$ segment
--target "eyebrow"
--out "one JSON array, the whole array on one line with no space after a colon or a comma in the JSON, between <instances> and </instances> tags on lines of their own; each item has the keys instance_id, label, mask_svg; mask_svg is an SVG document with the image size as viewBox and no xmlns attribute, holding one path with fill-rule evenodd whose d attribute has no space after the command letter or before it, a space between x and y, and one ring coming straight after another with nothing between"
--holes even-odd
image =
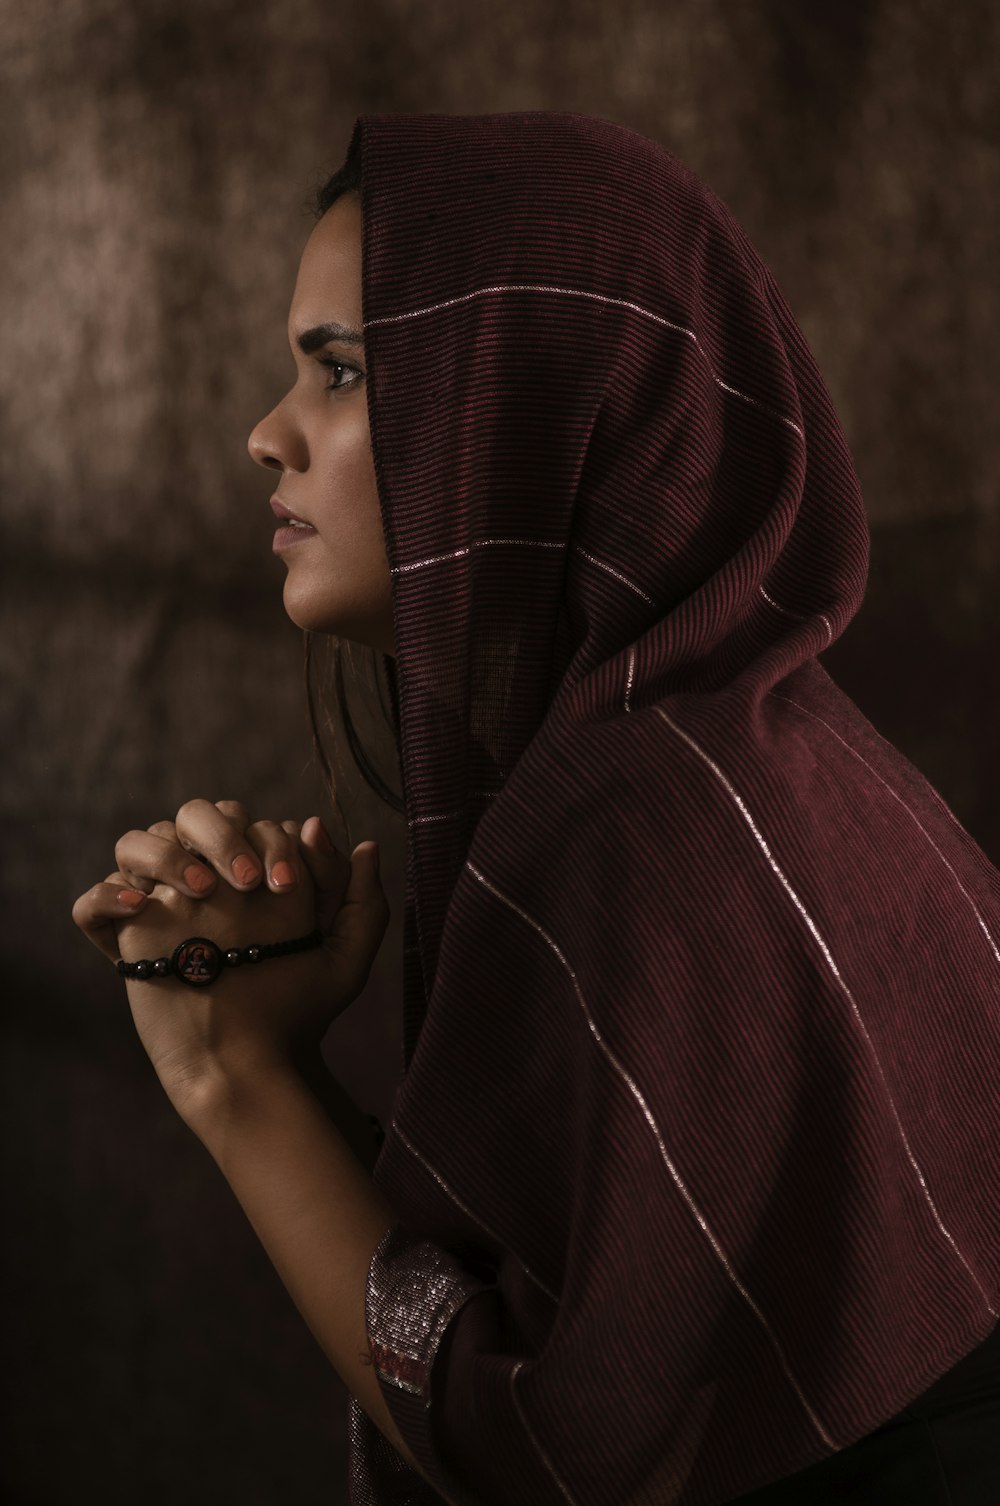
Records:
<instances>
[{"instance_id":1,"label":"eyebrow","mask_svg":"<svg viewBox=\"0 0 1000 1506\"><path fill-rule=\"evenodd\" d=\"M336 322L327 322L306 330L297 337L297 344L304 354L309 355L331 341L335 341L363 347L364 338L362 333Z\"/></svg>"}]
</instances>

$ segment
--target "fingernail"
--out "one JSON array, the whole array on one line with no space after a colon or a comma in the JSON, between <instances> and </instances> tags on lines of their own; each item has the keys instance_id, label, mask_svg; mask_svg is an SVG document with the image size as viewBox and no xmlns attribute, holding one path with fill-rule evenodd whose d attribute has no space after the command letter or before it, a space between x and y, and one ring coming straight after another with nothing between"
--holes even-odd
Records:
<instances>
[{"instance_id":1,"label":"fingernail","mask_svg":"<svg viewBox=\"0 0 1000 1506\"><path fill-rule=\"evenodd\" d=\"M295 869L286 861L280 861L271 868L271 878L274 883L283 887L293 885L296 881Z\"/></svg>"},{"instance_id":2,"label":"fingernail","mask_svg":"<svg viewBox=\"0 0 1000 1506\"><path fill-rule=\"evenodd\" d=\"M134 909L144 902L147 897L145 894L139 891L128 889L122 889L116 896L118 903L126 907Z\"/></svg>"},{"instance_id":3,"label":"fingernail","mask_svg":"<svg viewBox=\"0 0 1000 1506\"><path fill-rule=\"evenodd\" d=\"M200 865L191 864L184 871L183 878L188 887L200 893L211 887L214 881L214 875Z\"/></svg>"},{"instance_id":4,"label":"fingernail","mask_svg":"<svg viewBox=\"0 0 1000 1506\"><path fill-rule=\"evenodd\" d=\"M245 855L241 855L232 861L232 870L239 883L247 885L255 881L260 875L260 868L252 859Z\"/></svg>"},{"instance_id":5,"label":"fingernail","mask_svg":"<svg viewBox=\"0 0 1000 1506\"><path fill-rule=\"evenodd\" d=\"M329 852L334 851L334 845L322 821L318 821L317 838L319 845Z\"/></svg>"}]
</instances>

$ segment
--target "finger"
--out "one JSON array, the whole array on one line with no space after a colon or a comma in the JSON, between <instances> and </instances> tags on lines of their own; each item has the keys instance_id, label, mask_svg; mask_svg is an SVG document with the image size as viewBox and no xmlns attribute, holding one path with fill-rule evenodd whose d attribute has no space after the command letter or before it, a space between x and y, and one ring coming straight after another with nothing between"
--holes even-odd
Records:
<instances>
[{"instance_id":1,"label":"finger","mask_svg":"<svg viewBox=\"0 0 1000 1506\"><path fill-rule=\"evenodd\" d=\"M166 820L155 823L146 829L149 833L161 836L180 847L185 852L190 852L191 856L195 858L211 870L211 865L207 863L203 854L181 842L177 835L175 822Z\"/></svg>"},{"instance_id":2,"label":"finger","mask_svg":"<svg viewBox=\"0 0 1000 1506\"><path fill-rule=\"evenodd\" d=\"M390 909L382 886L378 869L378 848L375 842L366 842L353 849L350 878L334 929L335 946L355 997L359 994L367 982L373 962L387 930L390 918Z\"/></svg>"},{"instance_id":3,"label":"finger","mask_svg":"<svg viewBox=\"0 0 1000 1506\"><path fill-rule=\"evenodd\" d=\"M244 836L251 841L264 867L267 886L273 893L287 892L298 885L302 871L297 834L286 829L291 823L279 823L269 820L261 820L248 826Z\"/></svg>"},{"instance_id":4,"label":"finger","mask_svg":"<svg viewBox=\"0 0 1000 1506\"><path fill-rule=\"evenodd\" d=\"M121 959L117 941L116 926L145 906L131 907L120 902L118 896L123 890L127 892L128 886L120 873L114 873L101 883L96 884L76 900L71 911L74 922L93 945L113 963Z\"/></svg>"},{"instance_id":5,"label":"finger","mask_svg":"<svg viewBox=\"0 0 1000 1506\"><path fill-rule=\"evenodd\" d=\"M132 868L128 873L121 873L117 875L112 875L109 881L114 882L120 880L122 884L149 894L158 880ZM146 829L149 833L159 836L172 843L176 841L174 822L170 821L159 821Z\"/></svg>"},{"instance_id":6,"label":"finger","mask_svg":"<svg viewBox=\"0 0 1000 1506\"><path fill-rule=\"evenodd\" d=\"M263 875L263 868L253 843L246 838L245 825L241 828L246 811L239 802L222 801L214 804L204 799L194 799L181 806L175 818L178 843L191 853L201 854L214 871L238 890L249 891L258 885ZM222 807L232 814L227 815Z\"/></svg>"},{"instance_id":7,"label":"finger","mask_svg":"<svg viewBox=\"0 0 1000 1506\"><path fill-rule=\"evenodd\" d=\"M157 882L167 884L190 897L202 897L213 889L216 881L214 872L205 864L193 861L193 856L176 841L157 834L153 829L142 831L135 829L123 835L115 845L115 859L124 883L147 894L151 893ZM209 881L198 886L201 874Z\"/></svg>"},{"instance_id":8,"label":"finger","mask_svg":"<svg viewBox=\"0 0 1000 1506\"><path fill-rule=\"evenodd\" d=\"M245 805L241 802L233 800L220 800L215 803L217 809L242 833L250 824L251 818Z\"/></svg>"},{"instance_id":9,"label":"finger","mask_svg":"<svg viewBox=\"0 0 1000 1506\"><path fill-rule=\"evenodd\" d=\"M342 894L350 878L351 862L335 845L326 830L320 818L315 816L307 819L300 830L300 844L304 861L310 872L318 889L323 891L336 890Z\"/></svg>"},{"instance_id":10,"label":"finger","mask_svg":"<svg viewBox=\"0 0 1000 1506\"><path fill-rule=\"evenodd\" d=\"M324 936L328 937L334 934L350 878L350 862L334 844L318 816L304 824L300 836L300 843L304 862L310 869L316 889L317 922Z\"/></svg>"}]
</instances>

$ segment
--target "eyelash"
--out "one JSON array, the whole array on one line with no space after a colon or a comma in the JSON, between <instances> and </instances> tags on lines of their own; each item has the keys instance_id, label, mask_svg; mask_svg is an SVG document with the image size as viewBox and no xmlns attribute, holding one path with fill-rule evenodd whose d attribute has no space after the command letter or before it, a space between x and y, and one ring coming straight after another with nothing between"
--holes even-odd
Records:
<instances>
[{"instance_id":1,"label":"eyelash","mask_svg":"<svg viewBox=\"0 0 1000 1506\"><path fill-rule=\"evenodd\" d=\"M363 373L357 368L333 358L323 358L318 361L321 366L354 372L359 380L363 379ZM325 385L325 391L338 391L353 387L358 384L355 380L347 383L339 382L331 382Z\"/></svg>"}]
</instances>

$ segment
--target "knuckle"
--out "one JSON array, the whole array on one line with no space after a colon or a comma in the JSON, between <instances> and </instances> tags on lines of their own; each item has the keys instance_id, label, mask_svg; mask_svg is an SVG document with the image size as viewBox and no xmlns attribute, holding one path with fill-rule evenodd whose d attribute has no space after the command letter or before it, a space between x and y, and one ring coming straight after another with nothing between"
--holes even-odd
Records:
<instances>
[{"instance_id":1,"label":"knuckle","mask_svg":"<svg viewBox=\"0 0 1000 1506\"><path fill-rule=\"evenodd\" d=\"M201 800L191 800L178 810L171 840L183 849L184 853L203 858L205 854L216 854L222 850L224 838L215 806Z\"/></svg>"},{"instance_id":2,"label":"knuckle","mask_svg":"<svg viewBox=\"0 0 1000 1506\"><path fill-rule=\"evenodd\" d=\"M106 895L106 884L98 883L77 898L73 905L71 913L74 923L81 927L85 926L92 921Z\"/></svg>"},{"instance_id":3,"label":"knuckle","mask_svg":"<svg viewBox=\"0 0 1000 1506\"><path fill-rule=\"evenodd\" d=\"M286 864L291 870L297 884L303 876L304 869L299 857L297 840L273 823L272 828L265 843L261 846L261 854L265 862L269 878L273 876L274 869L280 864ZM288 876L279 875L280 878Z\"/></svg>"},{"instance_id":4,"label":"knuckle","mask_svg":"<svg viewBox=\"0 0 1000 1506\"><path fill-rule=\"evenodd\" d=\"M129 847L133 845L136 838L140 838L145 835L136 829L132 829L120 837L115 844L114 855L117 863L121 868L123 855L127 855Z\"/></svg>"},{"instance_id":5,"label":"knuckle","mask_svg":"<svg viewBox=\"0 0 1000 1506\"><path fill-rule=\"evenodd\" d=\"M220 800L215 802L216 808L229 819L238 821L245 825L248 823L248 813L244 804L237 800Z\"/></svg>"},{"instance_id":6,"label":"knuckle","mask_svg":"<svg viewBox=\"0 0 1000 1506\"><path fill-rule=\"evenodd\" d=\"M260 820L247 828L245 834L261 857L266 861L268 868L281 859L290 860L294 857L296 846L294 839L287 834L277 822L270 820Z\"/></svg>"},{"instance_id":7,"label":"knuckle","mask_svg":"<svg viewBox=\"0 0 1000 1506\"><path fill-rule=\"evenodd\" d=\"M246 828L247 833L254 833L259 831L263 834L269 836L281 829L278 823L272 820L264 818L250 824Z\"/></svg>"},{"instance_id":8,"label":"knuckle","mask_svg":"<svg viewBox=\"0 0 1000 1506\"><path fill-rule=\"evenodd\" d=\"M269 858L276 852L284 852L291 848L291 838L279 826L276 821L256 821L245 830L244 836L254 844L259 852L267 852Z\"/></svg>"}]
</instances>

